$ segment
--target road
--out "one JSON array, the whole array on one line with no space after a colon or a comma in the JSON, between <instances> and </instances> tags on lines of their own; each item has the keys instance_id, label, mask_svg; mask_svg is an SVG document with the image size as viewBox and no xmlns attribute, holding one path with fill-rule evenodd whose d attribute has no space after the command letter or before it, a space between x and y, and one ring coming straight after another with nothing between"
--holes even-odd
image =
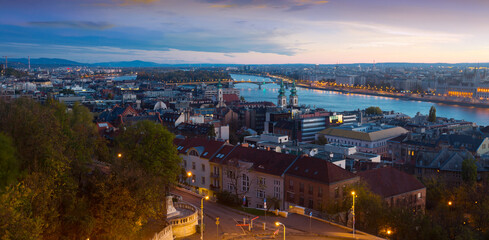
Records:
<instances>
[{"instance_id":1,"label":"road","mask_svg":"<svg viewBox=\"0 0 489 240\"><path fill-rule=\"evenodd\" d=\"M204 239L220 239L224 240L237 239L271 239L274 232L278 229L278 233L274 239L283 239L283 226L277 227L273 224L278 221L282 223L286 226L286 238L292 240L298 240L302 239L306 240L319 239L381 239L370 235L357 233L354 238L351 230L328 223L304 216L296 214L291 214L286 218L274 216L260 217L254 221L252 231L249 231L247 226L240 227L235 225L242 223L244 217L249 224L249 219L254 218L255 216L209 201L204 200L204 222L205 226ZM183 200L192 204L200 209L201 198L189 193L176 189L171 192L181 196ZM200 232L191 236L181 239L196 240L200 239ZM216 217L219 217L220 225L215 225ZM265 222L265 230L262 228Z\"/></svg>"}]
</instances>

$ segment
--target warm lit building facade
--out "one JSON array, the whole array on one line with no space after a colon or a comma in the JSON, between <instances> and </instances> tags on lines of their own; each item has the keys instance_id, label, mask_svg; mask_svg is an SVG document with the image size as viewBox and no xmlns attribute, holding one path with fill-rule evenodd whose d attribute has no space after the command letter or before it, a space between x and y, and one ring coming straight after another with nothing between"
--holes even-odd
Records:
<instances>
[{"instance_id":1,"label":"warm lit building facade","mask_svg":"<svg viewBox=\"0 0 489 240\"><path fill-rule=\"evenodd\" d=\"M336 203L340 203L349 193L347 192L348 186L352 185L359 181L359 177L354 174L335 165L326 160L312 157L300 157L289 167L284 176L284 180L286 193L285 197L286 203L286 207L293 206L300 206L319 211L324 211L326 207Z\"/></svg>"},{"instance_id":2,"label":"warm lit building facade","mask_svg":"<svg viewBox=\"0 0 489 240\"><path fill-rule=\"evenodd\" d=\"M194 190L200 194L213 196L215 193L214 191L220 189L211 189L212 180L211 175L213 172L209 160L215 156L218 151L227 144L224 142L216 141L203 138L188 138L176 144L179 155L182 159L182 164L185 169L186 173L189 173L189 177L186 182L195 189Z\"/></svg>"}]
</instances>

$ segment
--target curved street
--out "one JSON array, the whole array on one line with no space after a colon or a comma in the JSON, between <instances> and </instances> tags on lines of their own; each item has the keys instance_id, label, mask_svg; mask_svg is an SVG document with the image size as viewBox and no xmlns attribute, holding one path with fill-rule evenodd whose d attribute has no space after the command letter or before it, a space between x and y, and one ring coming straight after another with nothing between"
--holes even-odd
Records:
<instances>
[{"instance_id":1,"label":"curved street","mask_svg":"<svg viewBox=\"0 0 489 240\"><path fill-rule=\"evenodd\" d=\"M205 228L204 235L204 239L220 239L224 240L237 239L283 239L283 226L277 227L273 224L278 221L282 223L286 226L286 239L298 240L303 239L307 240L311 239L382 239L377 237L361 233L356 233L354 237L351 230L343 227L338 226L301 215L297 214L291 214L286 218L274 216L261 216L253 222L253 228L250 232L247 226L235 226L243 223L244 218L247 224L251 218L255 218L255 216L233 209L211 201L204 201L204 222ZM196 194L176 189L172 193L182 196L183 200L192 204L200 209L200 199ZM181 239L196 240L200 239L200 233L195 234ZM216 218L219 217L219 225L216 225ZM278 228L278 235L274 235ZM263 228L265 223L265 231Z\"/></svg>"}]
</instances>

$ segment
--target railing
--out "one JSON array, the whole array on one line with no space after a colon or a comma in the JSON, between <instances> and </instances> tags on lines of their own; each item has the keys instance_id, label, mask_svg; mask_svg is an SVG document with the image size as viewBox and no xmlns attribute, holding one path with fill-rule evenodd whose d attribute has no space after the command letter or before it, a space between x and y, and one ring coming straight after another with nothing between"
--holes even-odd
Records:
<instances>
[{"instance_id":1,"label":"railing","mask_svg":"<svg viewBox=\"0 0 489 240\"><path fill-rule=\"evenodd\" d=\"M178 203L174 203L174 207L179 208L191 210L193 213L190 215L185 217L173 219L168 220L169 224L173 226L173 225L177 225L182 224L191 223L197 220L198 218L198 209L194 206L190 204L186 203L180 203L176 202Z\"/></svg>"},{"instance_id":2,"label":"railing","mask_svg":"<svg viewBox=\"0 0 489 240\"><path fill-rule=\"evenodd\" d=\"M172 225L167 225L163 230L158 233L156 233L154 237L150 240L169 240L173 239Z\"/></svg>"}]
</instances>

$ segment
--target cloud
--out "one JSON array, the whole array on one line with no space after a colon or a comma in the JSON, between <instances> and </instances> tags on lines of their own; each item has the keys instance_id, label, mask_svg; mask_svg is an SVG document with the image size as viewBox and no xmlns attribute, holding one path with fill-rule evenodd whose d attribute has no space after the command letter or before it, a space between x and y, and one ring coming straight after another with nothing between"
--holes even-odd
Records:
<instances>
[{"instance_id":1,"label":"cloud","mask_svg":"<svg viewBox=\"0 0 489 240\"><path fill-rule=\"evenodd\" d=\"M290 61L290 57L271 53L260 53L251 51L240 53L224 53L200 51L184 51L176 49L160 50L127 49L115 47L104 46L88 47L67 45L45 44L32 44L0 43L0 47L8 49L7 54L15 53L16 56L29 56L32 58L46 57L51 58L62 58L86 63L141 60L162 63L178 64L179 63L227 63L250 64L265 64L276 63L283 60L286 63Z\"/></svg>"},{"instance_id":2,"label":"cloud","mask_svg":"<svg viewBox=\"0 0 489 240\"><path fill-rule=\"evenodd\" d=\"M111 46L123 49L160 50L177 49L183 51L191 51L225 53L242 53L250 51L292 56L297 53L296 45L289 44L285 40L291 35L289 31L267 27L251 30L244 27L236 27L232 29L225 27L190 27L171 26L166 24L160 30L148 30L136 27L121 26L103 31L81 31L77 28L66 28L68 26L72 27L73 24L55 24L51 22L47 24L38 22L27 26L17 25L0 25L0 42L32 43L41 44L50 44L91 47L98 46ZM43 28L37 26L50 26Z\"/></svg>"},{"instance_id":3,"label":"cloud","mask_svg":"<svg viewBox=\"0 0 489 240\"><path fill-rule=\"evenodd\" d=\"M243 7L266 8L277 8L286 9L286 11L298 11L307 9L315 5L318 5L328 3L328 1L324 0L265 0L261 1L245 0L199 0L202 2L212 4L211 7L225 8L242 6Z\"/></svg>"},{"instance_id":4,"label":"cloud","mask_svg":"<svg viewBox=\"0 0 489 240\"><path fill-rule=\"evenodd\" d=\"M123 0L123 2L119 4L120 6L137 5L144 4L148 4L156 2L159 2L159 0Z\"/></svg>"},{"instance_id":5,"label":"cloud","mask_svg":"<svg viewBox=\"0 0 489 240\"><path fill-rule=\"evenodd\" d=\"M234 7L237 5L229 4L215 4L210 6L213 8L229 8Z\"/></svg>"},{"instance_id":6,"label":"cloud","mask_svg":"<svg viewBox=\"0 0 489 240\"><path fill-rule=\"evenodd\" d=\"M73 28L78 29L99 30L103 30L113 28L115 25L103 22L78 21L39 21L37 22L28 22L27 25L37 27L61 28Z\"/></svg>"}]
</instances>

